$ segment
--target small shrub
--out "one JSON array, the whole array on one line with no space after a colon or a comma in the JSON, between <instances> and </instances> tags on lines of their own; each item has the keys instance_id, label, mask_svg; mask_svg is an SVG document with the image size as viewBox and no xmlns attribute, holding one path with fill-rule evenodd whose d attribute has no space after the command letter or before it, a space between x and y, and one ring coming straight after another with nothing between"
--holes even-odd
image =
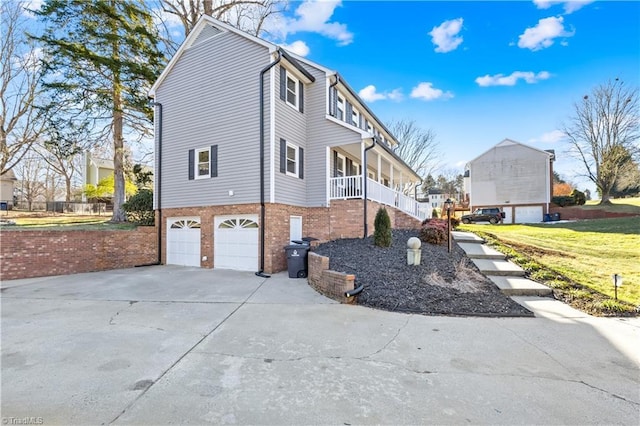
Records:
<instances>
[{"instance_id":1,"label":"small shrub","mask_svg":"<svg viewBox=\"0 0 640 426\"><path fill-rule=\"evenodd\" d=\"M455 217L451 217L451 225L452 229L454 229L458 228L461 222L459 221L461 220Z\"/></svg>"},{"instance_id":2,"label":"small shrub","mask_svg":"<svg viewBox=\"0 0 640 426\"><path fill-rule=\"evenodd\" d=\"M576 189L575 189L571 192L570 196L573 198L576 205L584 205L586 202L586 196L583 192Z\"/></svg>"},{"instance_id":3,"label":"small shrub","mask_svg":"<svg viewBox=\"0 0 640 426\"><path fill-rule=\"evenodd\" d=\"M127 216L127 220L140 225L153 226L155 221L155 213L153 209L153 192L148 189L141 189L126 202L122 207Z\"/></svg>"},{"instance_id":4,"label":"small shrub","mask_svg":"<svg viewBox=\"0 0 640 426\"><path fill-rule=\"evenodd\" d=\"M427 243L439 245L447 241L447 224L446 220L438 219L431 219L424 222L422 227L419 233L420 240Z\"/></svg>"},{"instance_id":5,"label":"small shrub","mask_svg":"<svg viewBox=\"0 0 640 426\"><path fill-rule=\"evenodd\" d=\"M387 247L391 246L392 241L392 237L391 224L388 214L385 209L381 207L378 211L375 218L374 225L375 228L374 233L374 245L382 247Z\"/></svg>"},{"instance_id":6,"label":"small shrub","mask_svg":"<svg viewBox=\"0 0 640 426\"><path fill-rule=\"evenodd\" d=\"M576 205L576 201L574 197L569 195L570 196L554 196L551 201L561 207L570 206Z\"/></svg>"},{"instance_id":7,"label":"small shrub","mask_svg":"<svg viewBox=\"0 0 640 426\"><path fill-rule=\"evenodd\" d=\"M436 208L435 207L432 211L432 218L438 218L438 212Z\"/></svg>"}]
</instances>

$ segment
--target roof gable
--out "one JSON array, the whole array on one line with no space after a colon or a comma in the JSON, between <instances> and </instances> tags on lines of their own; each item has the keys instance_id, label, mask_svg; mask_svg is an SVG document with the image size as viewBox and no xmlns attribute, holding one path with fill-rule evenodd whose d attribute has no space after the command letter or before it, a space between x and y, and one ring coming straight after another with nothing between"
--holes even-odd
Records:
<instances>
[{"instance_id":1,"label":"roof gable","mask_svg":"<svg viewBox=\"0 0 640 426\"><path fill-rule=\"evenodd\" d=\"M522 143L506 138L488 150L484 152L468 162L470 164L476 161L492 151L496 149L516 146L528 149L536 153L541 154L550 158L550 159L554 159L554 154L550 152L538 149Z\"/></svg>"}]
</instances>

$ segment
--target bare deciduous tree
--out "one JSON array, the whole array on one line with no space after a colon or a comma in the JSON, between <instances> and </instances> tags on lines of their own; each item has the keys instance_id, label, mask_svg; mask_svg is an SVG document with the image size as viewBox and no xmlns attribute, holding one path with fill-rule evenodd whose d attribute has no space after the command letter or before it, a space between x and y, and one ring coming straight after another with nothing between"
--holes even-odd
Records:
<instances>
[{"instance_id":1,"label":"bare deciduous tree","mask_svg":"<svg viewBox=\"0 0 640 426\"><path fill-rule=\"evenodd\" d=\"M286 6L287 1L279 0L190 0L189 2L181 0L162 0L163 11L177 16L183 24L185 36L189 34L201 16L206 14L256 36L262 31L265 21L268 17L281 13Z\"/></svg>"},{"instance_id":2,"label":"bare deciduous tree","mask_svg":"<svg viewBox=\"0 0 640 426\"><path fill-rule=\"evenodd\" d=\"M35 102L39 92L39 82L41 74L37 52L33 44L28 41L25 32L25 21L22 2L12 1L0 1L0 49L0 73L1 77L0 88L0 174L12 169L23 157L38 137L42 128L41 111L36 107Z\"/></svg>"},{"instance_id":3,"label":"bare deciduous tree","mask_svg":"<svg viewBox=\"0 0 640 426\"><path fill-rule=\"evenodd\" d=\"M639 137L640 133L638 89L625 86L622 81L617 78L593 89L592 93L583 97L582 101L574 104L574 112L569 122L563 129L570 145L570 152L581 161L586 177L594 182L601 197L600 204L609 203L610 193L630 155L634 160L640 153Z\"/></svg>"},{"instance_id":4,"label":"bare deciduous tree","mask_svg":"<svg viewBox=\"0 0 640 426\"><path fill-rule=\"evenodd\" d=\"M417 126L414 121L399 120L391 122L388 126L390 131L394 134L399 144L395 149L395 153L401 158L415 171L424 179L425 178L441 167L441 162L442 154L439 150L439 145L436 139L435 133L430 129L425 130Z\"/></svg>"}]
</instances>

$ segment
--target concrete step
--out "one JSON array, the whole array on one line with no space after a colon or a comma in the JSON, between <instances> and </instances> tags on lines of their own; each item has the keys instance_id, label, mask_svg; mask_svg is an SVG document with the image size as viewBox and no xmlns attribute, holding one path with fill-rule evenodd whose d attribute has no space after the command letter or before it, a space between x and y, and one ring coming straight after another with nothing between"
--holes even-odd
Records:
<instances>
[{"instance_id":1,"label":"concrete step","mask_svg":"<svg viewBox=\"0 0 640 426\"><path fill-rule=\"evenodd\" d=\"M472 262L478 267L481 273L488 276L515 276L520 277L524 276L524 270L519 266L505 260L479 259L475 259L471 258Z\"/></svg>"},{"instance_id":2,"label":"concrete step","mask_svg":"<svg viewBox=\"0 0 640 426\"><path fill-rule=\"evenodd\" d=\"M461 242L481 244L485 242L483 239L472 233L468 232L456 231L452 231L451 233L454 240L459 243Z\"/></svg>"},{"instance_id":3,"label":"concrete step","mask_svg":"<svg viewBox=\"0 0 640 426\"><path fill-rule=\"evenodd\" d=\"M503 294L510 296L548 296L552 294L552 289L546 286L523 277L497 276L488 276L488 278L498 286Z\"/></svg>"},{"instance_id":4,"label":"concrete step","mask_svg":"<svg viewBox=\"0 0 640 426\"><path fill-rule=\"evenodd\" d=\"M458 246L463 249L469 258L476 259L487 259L502 260L506 258L506 256L494 249L482 244L463 242L458 242Z\"/></svg>"}]
</instances>

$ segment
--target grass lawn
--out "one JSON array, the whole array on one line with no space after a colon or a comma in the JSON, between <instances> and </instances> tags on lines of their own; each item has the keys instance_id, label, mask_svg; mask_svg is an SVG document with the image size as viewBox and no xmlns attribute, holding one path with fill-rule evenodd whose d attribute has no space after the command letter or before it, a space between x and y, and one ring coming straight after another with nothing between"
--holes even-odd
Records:
<instances>
[{"instance_id":1,"label":"grass lawn","mask_svg":"<svg viewBox=\"0 0 640 426\"><path fill-rule=\"evenodd\" d=\"M614 292L612 276L615 272L623 276L623 286L618 288L618 298L636 306L640 305L640 217L626 217L624 218L587 220L572 222L550 222L545 224L507 225L488 226L484 225L462 225L461 230L486 232L512 248L517 252L522 253L544 266L563 275L569 279L613 298Z\"/></svg>"},{"instance_id":2,"label":"grass lawn","mask_svg":"<svg viewBox=\"0 0 640 426\"><path fill-rule=\"evenodd\" d=\"M581 208L589 210L602 209L606 211L614 212L627 213L631 213L640 214L640 196L635 198L628 198L612 199L611 201L612 205L598 206L599 200L590 200Z\"/></svg>"},{"instance_id":3,"label":"grass lawn","mask_svg":"<svg viewBox=\"0 0 640 426\"><path fill-rule=\"evenodd\" d=\"M77 229L88 230L94 230L105 229L109 230L126 229L130 229L136 226L128 223L113 224L108 222L112 215L95 216L91 215L58 214L54 215L18 213L13 212L9 215L1 215L0 219L7 219L16 223L12 226L3 226L1 230L22 230L41 229L54 230L58 229L63 230Z\"/></svg>"}]
</instances>

